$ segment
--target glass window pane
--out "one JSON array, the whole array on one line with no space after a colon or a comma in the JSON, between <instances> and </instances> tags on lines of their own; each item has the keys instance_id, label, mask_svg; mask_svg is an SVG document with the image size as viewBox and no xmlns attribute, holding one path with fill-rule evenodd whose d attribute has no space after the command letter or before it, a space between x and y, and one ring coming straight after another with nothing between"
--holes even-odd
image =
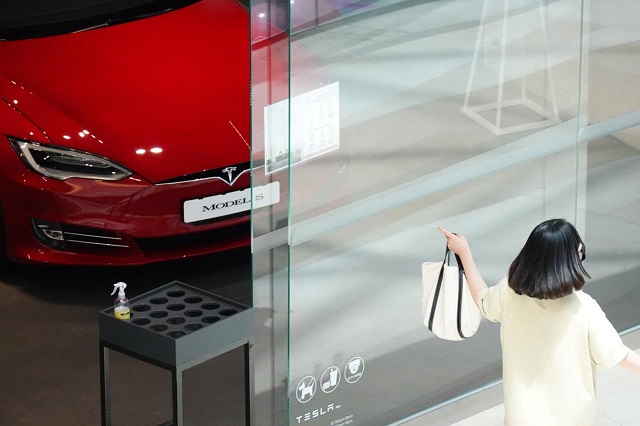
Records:
<instances>
[{"instance_id":1,"label":"glass window pane","mask_svg":"<svg viewBox=\"0 0 640 426\"><path fill-rule=\"evenodd\" d=\"M639 117L633 88L638 31L631 22L638 6L626 2L614 8L577 0L550 2L543 0L451 0L435 2L391 1L352 2L318 1L290 2L289 73L266 75L265 86L277 91L286 79L288 92L254 104L254 160L264 155L264 169L254 170L254 186L279 180L287 215L254 213L254 247L278 247L267 256L254 250L254 294L269 294L272 312L265 335L272 352L261 361L275 385L278 377L287 383L287 424L388 425L451 402L500 382L502 365L498 324L483 321L476 336L458 343L436 339L423 324L421 314L421 263L442 260L446 243L436 226L466 234L487 284L495 285L506 273L535 224L559 216L574 222L590 248L586 266L593 278L584 290L595 297L620 332L640 323L636 308L640 292L634 278L637 224L635 220ZM278 407L277 392L270 394L274 412ZM265 59L254 50L254 64Z\"/></svg>"}]
</instances>

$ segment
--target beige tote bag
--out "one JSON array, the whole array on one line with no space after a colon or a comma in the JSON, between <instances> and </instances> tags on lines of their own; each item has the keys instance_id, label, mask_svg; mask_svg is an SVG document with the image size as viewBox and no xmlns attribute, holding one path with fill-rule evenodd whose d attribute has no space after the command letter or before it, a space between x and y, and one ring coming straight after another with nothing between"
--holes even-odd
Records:
<instances>
[{"instance_id":1,"label":"beige tote bag","mask_svg":"<svg viewBox=\"0 0 640 426\"><path fill-rule=\"evenodd\" d=\"M458 341L463 340L474 335L478 329L481 319L481 314L473 299L465 278L461 260L455 255L458 267L449 265L449 260L451 252L447 246L444 262L426 262L422 264L422 283L423 287L422 310L423 324L438 337L445 340Z\"/></svg>"}]
</instances>

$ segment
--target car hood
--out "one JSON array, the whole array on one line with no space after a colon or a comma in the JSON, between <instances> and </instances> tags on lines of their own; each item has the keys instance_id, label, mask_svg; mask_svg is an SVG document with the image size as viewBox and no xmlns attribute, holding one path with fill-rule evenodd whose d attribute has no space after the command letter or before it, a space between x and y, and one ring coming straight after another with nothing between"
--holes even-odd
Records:
<instances>
[{"instance_id":1,"label":"car hood","mask_svg":"<svg viewBox=\"0 0 640 426\"><path fill-rule=\"evenodd\" d=\"M128 168L153 183L249 160L250 103L249 98L249 20L247 12L233 1L207 0L162 15L118 25L65 35L25 40L0 42L0 95L19 113L37 126L51 143L102 155Z\"/></svg>"}]
</instances>

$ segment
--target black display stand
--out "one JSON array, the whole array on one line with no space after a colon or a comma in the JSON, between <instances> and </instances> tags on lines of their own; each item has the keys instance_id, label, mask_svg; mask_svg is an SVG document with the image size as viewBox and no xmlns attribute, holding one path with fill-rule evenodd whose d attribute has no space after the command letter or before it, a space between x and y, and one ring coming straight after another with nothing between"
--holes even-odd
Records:
<instances>
[{"instance_id":1,"label":"black display stand","mask_svg":"<svg viewBox=\"0 0 640 426\"><path fill-rule=\"evenodd\" d=\"M126 321L113 316L113 307L101 311L99 315L101 378L101 405L103 426L111 425L111 402L109 364L109 351L113 350L170 371L172 375L173 420L166 425L183 426L182 373L188 369L238 347L244 346L245 404L246 425L253 425L253 369L251 351L253 336L253 312L250 308L177 281L165 285L130 300L131 318Z\"/></svg>"}]
</instances>

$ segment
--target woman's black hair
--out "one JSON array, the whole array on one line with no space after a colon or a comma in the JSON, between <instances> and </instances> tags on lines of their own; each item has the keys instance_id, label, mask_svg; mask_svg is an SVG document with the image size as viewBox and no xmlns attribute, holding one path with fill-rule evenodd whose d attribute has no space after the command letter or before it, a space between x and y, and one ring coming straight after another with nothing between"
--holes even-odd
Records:
<instances>
[{"instance_id":1,"label":"woman's black hair","mask_svg":"<svg viewBox=\"0 0 640 426\"><path fill-rule=\"evenodd\" d=\"M585 283L585 276L591 278L583 267L579 254L579 246L584 244L575 227L564 219L552 219L544 222L535 227L522 249L509 268L508 284L516 293L540 299L556 299L571 294L575 290L581 290Z\"/></svg>"}]
</instances>

